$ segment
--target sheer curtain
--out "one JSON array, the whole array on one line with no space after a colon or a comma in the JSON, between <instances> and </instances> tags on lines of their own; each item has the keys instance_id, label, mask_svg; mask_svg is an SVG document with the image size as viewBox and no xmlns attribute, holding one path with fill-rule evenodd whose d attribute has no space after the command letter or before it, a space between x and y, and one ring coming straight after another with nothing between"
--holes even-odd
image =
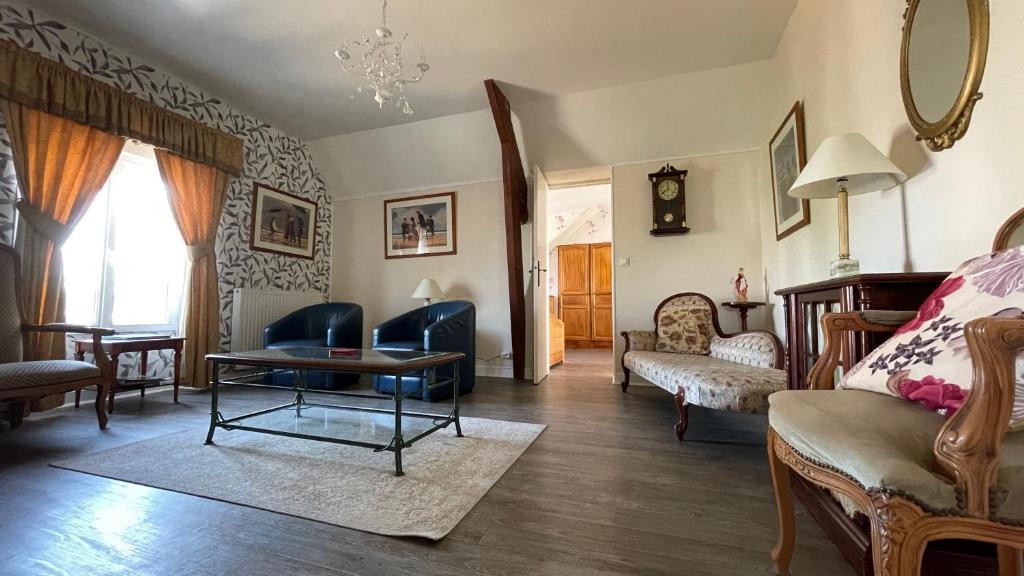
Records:
<instances>
[{"instance_id":1,"label":"sheer curtain","mask_svg":"<svg viewBox=\"0 0 1024 576\"><path fill-rule=\"evenodd\" d=\"M184 335L185 341L183 377L195 388L207 387L209 382L205 355L219 348L219 296L217 280L216 257L214 250L215 236L226 196L227 173L210 165L198 163L159 149L156 153L157 162L168 192L168 197L174 216L187 248L190 262L190 280L187 288Z\"/></svg>"},{"instance_id":2,"label":"sheer curtain","mask_svg":"<svg viewBox=\"0 0 1024 576\"><path fill-rule=\"evenodd\" d=\"M22 197L18 202L19 222L14 244L22 259L23 304L29 321L36 324L63 322L65 302L60 248L110 175L124 145L121 137L9 101L4 99L2 106L6 116L17 180ZM64 334L37 334L30 339L26 357L33 359L65 358Z\"/></svg>"}]
</instances>

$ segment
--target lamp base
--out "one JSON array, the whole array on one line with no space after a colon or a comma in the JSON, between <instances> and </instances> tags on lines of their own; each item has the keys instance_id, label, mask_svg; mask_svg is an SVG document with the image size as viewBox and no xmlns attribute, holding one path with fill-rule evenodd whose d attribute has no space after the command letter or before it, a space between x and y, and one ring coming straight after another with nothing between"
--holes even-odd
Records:
<instances>
[{"instance_id":1,"label":"lamp base","mask_svg":"<svg viewBox=\"0 0 1024 576\"><path fill-rule=\"evenodd\" d=\"M859 260L848 258L840 258L832 262L830 266L830 278L847 276L859 274L860 270Z\"/></svg>"}]
</instances>

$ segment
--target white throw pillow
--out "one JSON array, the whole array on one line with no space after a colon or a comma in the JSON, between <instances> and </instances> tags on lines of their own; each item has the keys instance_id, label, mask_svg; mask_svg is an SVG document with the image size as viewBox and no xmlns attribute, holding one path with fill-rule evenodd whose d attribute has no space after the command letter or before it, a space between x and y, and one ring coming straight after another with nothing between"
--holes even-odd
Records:
<instances>
[{"instance_id":1,"label":"white throw pillow","mask_svg":"<svg viewBox=\"0 0 1024 576\"><path fill-rule=\"evenodd\" d=\"M968 321L989 316L1021 317L1024 312L1024 248L1018 247L975 258L964 263L939 286L920 307L917 317L899 329L894 336L873 351L845 375L838 388L866 390L889 394L918 402L947 416L953 414L965 401L973 383L972 364L963 331ZM1024 354L1016 362L1017 380L1011 427L1024 424Z\"/></svg>"}]
</instances>

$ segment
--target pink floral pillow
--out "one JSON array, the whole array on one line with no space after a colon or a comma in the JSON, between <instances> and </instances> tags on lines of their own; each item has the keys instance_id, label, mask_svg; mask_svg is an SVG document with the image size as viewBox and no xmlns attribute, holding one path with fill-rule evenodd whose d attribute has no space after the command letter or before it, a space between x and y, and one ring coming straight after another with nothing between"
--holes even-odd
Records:
<instances>
[{"instance_id":1,"label":"pink floral pillow","mask_svg":"<svg viewBox=\"0 0 1024 576\"><path fill-rule=\"evenodd\" d=\"M900 328L893 337L873 351L844 376L838 388L866 390L890 394L920 403L946 416L953 414L966 400L973 382L972 364L963 331L965 324L974 319L991 316L1020 317L1024 314L1024 248L1018 247L975 258L964 263L939 286L920 307L917 317ZM1024 424L1024 354L1016 361L1017 383L1011 426L1015 428Z\"/></svg>"}]
</instances>

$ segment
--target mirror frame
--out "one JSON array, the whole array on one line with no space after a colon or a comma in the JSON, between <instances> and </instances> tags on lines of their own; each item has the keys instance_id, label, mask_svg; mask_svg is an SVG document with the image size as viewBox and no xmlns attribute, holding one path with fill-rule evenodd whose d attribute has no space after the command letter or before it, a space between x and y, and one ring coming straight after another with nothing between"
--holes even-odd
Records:
<instances>
[{"instance_id":1,"label":"mirror frame","mask_svg":"<svg viewBox=\"0 0 1024 576\"><path fill-rule=\"evenodd\" d=\"M1003 224L997 233L993 243L993 252L1003 250L1010 247L1010 240L1020 229L1024 228L1024 208L1021 208Z\"/></svg>"},{"instance_id":2,"label":"mirror frame","mask_svg":"<svg viewBox=\"0 0 1024 576\"><path fill-rule=\"evenodd\" d=\"M957 99L945 116L934 123L924 120L918 111L910 86L909 52L914 20L917 10L923 0L907 0L907 8L905 12L900 61L900 83L904 105L911 125L917 134L917 140L924 141L929 149L936 152L950 148L967 132L975 104L983 95L979 90L986 63L989 40L989 13L988 0L961 0L967 3L970 23L970 51L967 71Z\"/></svg>"}]
</instances>

